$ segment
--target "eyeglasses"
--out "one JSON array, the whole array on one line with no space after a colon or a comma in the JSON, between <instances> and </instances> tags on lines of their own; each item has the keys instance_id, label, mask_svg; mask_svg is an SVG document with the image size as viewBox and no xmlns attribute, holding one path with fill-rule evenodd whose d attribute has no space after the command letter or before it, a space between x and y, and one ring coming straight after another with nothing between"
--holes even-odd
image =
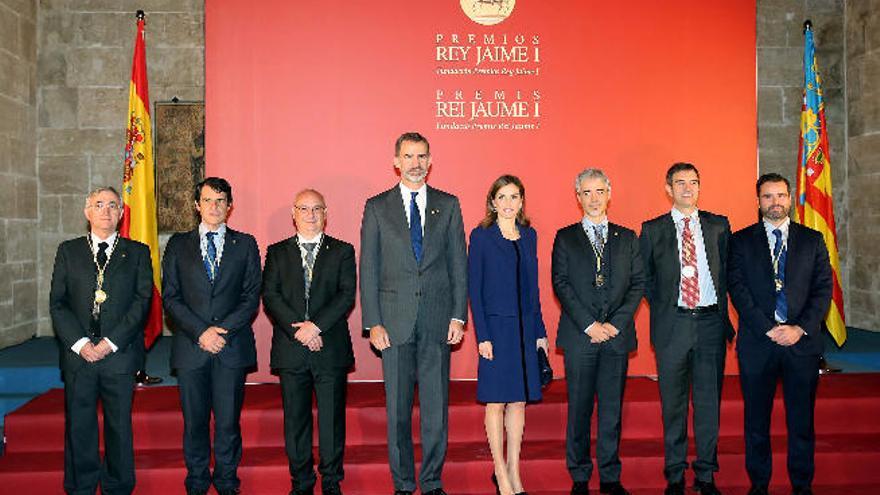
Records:
<instances>
[{"instance_id":1,"label":"eyeglasses","mask_svg":"<svg viewBox=\"0 0 880 495\"><path fill-rule=\"evenodd\" d=\"M302 215L306 215L311 212L316 215L322 215L326 210L326 206L315 206L311 207L307 206L294 206L294 209Z\"/></svg>"},{"instance_id":2,"label":"eyeglasses","mask_svg":"<svg viewBox=\"0 0 880 495\"><path fill-rule=\"evenodd\" d=\"M107 209L114 211L121 209L120 205L116 202L112 201L106 203L102 201L98 201L98 202L91 204L90 207L96 210L100 210Z\"/></svg>"}]
</instances>

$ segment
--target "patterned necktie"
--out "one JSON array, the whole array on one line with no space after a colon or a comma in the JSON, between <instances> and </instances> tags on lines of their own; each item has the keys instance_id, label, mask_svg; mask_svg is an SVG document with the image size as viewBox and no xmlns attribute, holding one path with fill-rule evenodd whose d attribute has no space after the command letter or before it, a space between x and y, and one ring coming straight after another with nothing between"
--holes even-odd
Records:
<instances>
[{"instance_id":1,"label":"patterned necktie","mask_svg":"<svg viewBox=\"0 0 880 495\"><path fill-rule=\"evenodd\" d=\"M108 257L106 251L109 246L107 242L100 242L98 245L98 252L96 257L98 262L99 266L104 267L108 261Z\"/></svg>"},{"instance_id":2,"label":"patterned necktie","mask_svg":"<svg viewBox=\"0 0 880 495\"><path fill-rule=\"evenodd\" d=\"M604 239L602 226L598 225L593 225L594 239L594 245L596 249L596 252L599 257L602 257L603 252L605 243Z\"/></svg>"},{"instance_id":3,"label":"patterned necktie","mask_svg":"<svg viewBox=\"0 0 880 495\"><path fill-rule=\"evenodd\" d=\"M418 205L416 201L417 192L411 192L410 213L410 234L413 251L417 262L420 263L422 256L422 244L423 238L421 221L421 217Z\"/></svg>"},{"instance_id":4,"label":"patterned necktie","mask_svg":"<svg viewBox=\"0 0 880 495\"><path fill-rule=\"evenodd\" d=\"M787 322L787 298L784 290L785 280L785 270L787 255L787 248L783 243L781 230L775 228L772 233L776 237L775 244L773 251L773 259L777 260L775 277L782 283L781 287L777 286L776 291L775 312L775 316L778 321L783 322Z\"/></svg>"},{"instance_id":5,"label":"patterned necktie","mask_svg":"<svg viewBox=\"0 0 880 495\"><path fill-rule=\"evenodd\" d=\"M305 290L306 296L308 299L308 296L313 275L313 271L315 260L315 255L314 250L318 243L312 242L311 242L301 244L306 249L305 262L306 263L304 276Z\"/></svg>"},{"instance_id":6,"label":"patterned necktie","mask_svg":"<svg viewBox=\"0 0 880 495\"><path fill-rule=\"evenodd\" d=\"M213 283L215 279L217 263L217 251L214 242L214 237L218 234L215 232L206 232L206 256L203 260L209 280Z\"/></svg>"},{"instance_id":7,"label":"patterned necktie","mask_svg":"<svg viewBox=\"0 0 880 495\"><path fill-rule=\"evenodd\" d=\"M680 292L681 291L682 300L686 307L692 309L696 307L700 299L699 281L696 256L696 250L692 231L690 227L690 218L684 218L684 226L682 231L681 248L681 266L682 272Z\"/></svg>"}]
</instances>

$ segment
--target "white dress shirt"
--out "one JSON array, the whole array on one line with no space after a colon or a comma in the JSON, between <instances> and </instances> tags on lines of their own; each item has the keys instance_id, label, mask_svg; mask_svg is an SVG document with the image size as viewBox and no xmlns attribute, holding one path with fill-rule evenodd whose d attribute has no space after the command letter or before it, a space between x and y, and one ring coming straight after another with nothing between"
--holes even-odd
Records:
<instances>
[{"instance_id":1,"label":"white dress shirt","mask_svg":"<svg viewBox=\"0 0 880 495\"><path fill-rule=\"evenodd\" d=\"M99 244L102 242L109 244L105 251L109 263L112 253L114 249L118 233L115 232L105 239L102 239L93 232L90 233L92 252L93 256L96 256L99 250ZM70 349L76 354L80 354L81 349L91 340L87 337L82 337L73 344ZM105 337L102 340L106 341L110 347L112 352L117 352L118 348L109 338Z\"/></svg>"},{"instance_id":2,"label":"white dress shirt","mask_svg":"<svg viewBox=\"0 0 880 495\"><path fill-rule=\"evenodd\" d=\"M401 182L399 186L405 210L407 222L408 226L411 218L410 206L412 199L412 193L417 192L416 201L416 205L418 206L420 215L422 230L424 235L425 216L427 196L427 185L423 184L418 190L413 190L407 187Z\"/></svg>"},{"instance_id":3,"label":"white dress shirt","mask_svg":"<svg viewBox=\"0 0 880 495\"><path fill-rule=\"evenodd\" d=\"M690 218L690 227L695 245L700 296L697 307L716 305L718 301L716 291L708 263L704 241L699 218L698 210L695 210L686 218ZM671 214L675 224L678 243L679 262L681 262L682 244L682 234L684 227L684 219L686 216L676 208L672 208ZM679 307L687 307L683 300L683 297L680 290L678 301Z\"/></svg>"}]
</instances>

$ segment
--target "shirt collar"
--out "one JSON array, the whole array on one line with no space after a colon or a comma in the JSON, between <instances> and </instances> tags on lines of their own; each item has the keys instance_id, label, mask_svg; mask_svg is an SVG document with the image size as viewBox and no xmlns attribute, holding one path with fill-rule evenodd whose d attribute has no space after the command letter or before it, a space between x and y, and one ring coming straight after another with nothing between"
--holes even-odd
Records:
<instances>
[{"instance_id":1,"label":"shirt collar","mask_svg":"<svg viewBox=\"0 0 880 495\"><path fill-rule=\"evenodd\" d=\"M305 238L304 236L297 232L297 239L300 246L305 243L313 243L320 244L323 238L323 232L320 232L314 237L310 239Z\"/></svg>"},{"instance_id":2,"label":"shirt collar","mask_svg":"<svg viewBox=\"0 0 880 495\"><path fill-rule=\"evenodd\" d=\"M693 224L694 223L698 222L699 216L699 210L695 209L690 215L686 215L676 208L674 206L671 210L671 214L674 222L678 224L682 222L684 218L690 218Z\"/></svg>"},{"instance_id":3,"label":"shirt collar","mask_svg":"<svg viewBox=\"0 0 880 495\"><path fill-rule=\"evenodd\" d=\"M404 185L402 181L398 184L402 194L408 199L411 197L411 193L415 192L418 193L416 197L420 197L425 193L427 186L426 182L417 190L410 189L410 188Z\"/></svg>"},{"instance_id":4,"label":"shirt collar","mask_svg":"<svg viewBox=\"0 0 880 495\"><path fill-rule=\"evenodd\" d=\"M781 231L784 238L787 237L788 232L790 223L790 218L786 218L778 227L774 225L765 219L762 219L763 224L768 236L773 236L772 232L776 229L778 229Z\"/></svg>"},{"instance_id":5,"label":"shirt collar","mask_svg":"<svg viewBox=\"0 0 880 495\"><path fill-rule=\"evenodd\" d=\"M200 237L204 238L207 233L211 231L206 224L202 222L199 226L199 233ZM226 224L225 222L220 225L216 231L218 237L225 237L226 229Z\"/></svg>"},{"instance_id":6,"label":"shirt collar","mask_svg":"<svg viewBox=\"0 0 880 495\"><path fill-rule=\"evenodd\" d=\"M606 215L600 223L594 223L585 215L582 219L581 224L586 228L590 228L594 226L601 227L607 231L608 219Z\"/></svg>"},{"instance_id":7,"label":"shirt collar","mask_svg":"<svg viewBox=\"0 0 880 495\"><path fill-rule=\"evenodd\" d=\"M101 239L98 235L93 232L90 232L91 240L92 240L92 244L97 250L98 243L105 242L112 248L118 235L118 232L113 232L110 236L105 239Z\"/></svg>"}]
</instances>

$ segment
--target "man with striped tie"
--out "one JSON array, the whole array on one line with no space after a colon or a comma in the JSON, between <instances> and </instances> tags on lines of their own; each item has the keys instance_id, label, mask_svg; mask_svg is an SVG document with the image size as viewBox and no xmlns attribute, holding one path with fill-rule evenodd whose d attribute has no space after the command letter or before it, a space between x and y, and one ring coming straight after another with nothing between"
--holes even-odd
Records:
<instances>
[{"instance_id":1,"label":"man with striped tie","mask_svg":"<svg viewBox=\"0 0 880 495\"><path fill-rule=\"evenodd\" d=\"M730 296L739 316L739 335L737 347L744 404L745 462L752 485L749 495L766 495L771 476L770 419L778 381L782 379L787 429L788 453L787 472L795 495L810 495L815 466L814 461L815 440L814 421L815 395L819 377L816 371L823 346L822 321L831 303L832 273L828 253L822 235L816 231L790 221L791 196L789 181L778 174L765 174L759 178L756 188L762 220L735 233L731 239L729 274Z\"/></svg>"},{"instance_id":2,"label":"man with striped tie","mask_svg":"<svg viewBox=\"0 0 880 495\"><path fill-rule=\"evenodd\" d=\"M674 204L670 212L643 223L640 238L641 250L646 276L646 295L650 308L651 342L655 349L664 429L666 495L683 495L687 466L687 430L689 397L693 389L694 429L696 458L692 466L695 473L695 488L703 495L719 494L714 482L714 473L718 470L717 449L722 381L727 341L733 338L733 329L728 316L726 272L730 227L726 217L697 209L700 186L699 172L692 163L675 163L666 172L666 190Z\"/></svg>"},{"instance_id":3,"label":"man with striped tie","mask_svg":"<svg viewBox=\"0 0 880 495\"><path fill-rule=\"evenodd\" d=\"M232 207L232 188L225 179L210 176L198 184L194 190L195 207L201 218L201 224L194 230L173 235L168 241L163 260L163 305L173 333L171 366L177 375L184 420L183 446L187 475L184 483L188 495L206 494L212 484L220 495L239 494L240 481L237 470L242 454L240 419L246 374L256 366L256 351L252 323L259 305L261 274L259 251L254 237L227 227L226 221ZM214 417L214 471L209 470L211 453L210 424L212 412Z\"/></svg>"}]
</instances>

